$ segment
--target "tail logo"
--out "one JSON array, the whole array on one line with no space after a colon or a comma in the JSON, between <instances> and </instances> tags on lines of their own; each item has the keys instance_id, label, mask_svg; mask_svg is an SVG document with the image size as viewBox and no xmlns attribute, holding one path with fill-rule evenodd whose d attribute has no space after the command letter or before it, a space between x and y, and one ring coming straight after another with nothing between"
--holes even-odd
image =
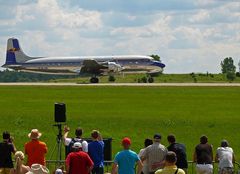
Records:
<instances>
[{"instance_id":1,"label":"tail logo","mask_svg":"<svg viewBox=\"0 0 240 174\"><path fill-rule=\"evenodd\" d=\"M10 49L6 51L11 52L19 51L21 49L17 48L10 48Z\"/></svg>"}]
</instances>

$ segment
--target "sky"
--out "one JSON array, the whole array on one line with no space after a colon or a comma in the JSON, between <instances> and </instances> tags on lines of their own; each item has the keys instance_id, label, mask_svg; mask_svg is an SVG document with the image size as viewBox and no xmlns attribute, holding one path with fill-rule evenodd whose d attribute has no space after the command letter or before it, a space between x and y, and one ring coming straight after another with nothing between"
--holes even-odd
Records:
<instances>
[{"instance_id":1,"label":"sky","mask_svg":"<svg viewBox=\"0 0 240 174\"><path fill-rule=\"evenodd\" d=\"M163 63L166 64L165 73L183 73L200 72L221 73L220 61L227 57L232 57L238 70L238 63L240 59L240 0L133 0L24 0L0 0L0 65L4 64L6 51L6 42L9 37L14 37L19 39L22 48L27 55L32 56L82 56L113 55L124 55L128 54L147 55L156 54L160 56Z\"/></svg>"}]
</instances>

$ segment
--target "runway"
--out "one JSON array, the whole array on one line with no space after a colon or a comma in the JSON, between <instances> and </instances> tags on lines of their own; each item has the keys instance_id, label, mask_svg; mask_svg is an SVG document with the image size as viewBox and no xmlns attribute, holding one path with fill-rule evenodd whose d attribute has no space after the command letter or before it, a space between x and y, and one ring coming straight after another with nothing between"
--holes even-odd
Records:
<instances>
[{"instance_id":1,"label":"runway","mask_svg":"<svg viewBox=\"0 0 240 174\"><path fill-rule=\"evenodd\" d=\"M195 87L193 86L200 87L208 87L206 86L213 87L240 87L240 83L106 83L92 84L88 84L70 83L37 83L39 82L33 83L25 83L19 82L21 83L0 83L0 86L135 86L154 87L161 87L167 86L171 87L172 86L177 86L181 87L181 86L185 87L186 86Z\"/></svg>"}]
</instances>

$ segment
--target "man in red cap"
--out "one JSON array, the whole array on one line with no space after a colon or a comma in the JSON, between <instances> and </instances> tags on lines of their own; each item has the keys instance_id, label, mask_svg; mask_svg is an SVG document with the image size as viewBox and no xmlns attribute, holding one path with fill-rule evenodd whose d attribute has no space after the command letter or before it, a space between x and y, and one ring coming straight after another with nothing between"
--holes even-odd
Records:
<instances>
[{"instance_id":1,"label":"man in red cap","mask_svg":"<svg viewBox=\"0 0 240 174\"><path fill-rule=\"evenodd\" d=\"M124 137L122 141L123 150L122 151L117 153L115 157L114 162L112 169L112 174L117 174L115 173L122 174L135 174L135 172L134 168L136 163L137 163L137 174L140 174L142 169L142 163L140 159L136 153L134 151L130 150L131 141L128 137ZM117 169L118 167L118 171L117 173Z\"/></svg>"},{"instance_id":2,"label":"man in red cap","mask_svg":"<svg viewBox=\"0 0 240 174\"><path fill-rule=\"evenodd\" d=\"M89 156L86 152L82 151L82 144L79 142L75 142L73 146L74 152L69 153L66 159L66 168L67 174L87 174L91 173L91 172L93 168L94 164L90 157Z\"/></svg>"}]
</instances>

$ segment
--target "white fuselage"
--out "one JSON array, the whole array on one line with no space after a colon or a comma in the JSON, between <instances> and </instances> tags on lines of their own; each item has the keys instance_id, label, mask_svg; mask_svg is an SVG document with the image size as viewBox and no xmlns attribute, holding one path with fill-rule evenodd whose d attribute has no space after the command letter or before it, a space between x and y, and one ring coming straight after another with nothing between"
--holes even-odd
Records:
<instances>
[{"instance_id":1,"label":"white fuselage","mask_svg":"<svg viewBox=\"0 0 240 174\"><path fill-rule=\"evenodd\" d=\"M8 67L10 68L22 71L36 72L40 73L55 74L81 74L81 70L83 66L83 62L86 60L94 60L103 65L103 67L101 70L101 74L107 73L109 72L109 68L107 63L111 62L116 64L122 67L122 72L127 73L153 73L162 72L164 66L161 66L161 62L156 61L151 57L148 56L130 55L121 56L99 56L77 57L45 57L35 58L27 61L23 63L20 63L11 67L11 65Z\"/></svg>"}]
</instances>

